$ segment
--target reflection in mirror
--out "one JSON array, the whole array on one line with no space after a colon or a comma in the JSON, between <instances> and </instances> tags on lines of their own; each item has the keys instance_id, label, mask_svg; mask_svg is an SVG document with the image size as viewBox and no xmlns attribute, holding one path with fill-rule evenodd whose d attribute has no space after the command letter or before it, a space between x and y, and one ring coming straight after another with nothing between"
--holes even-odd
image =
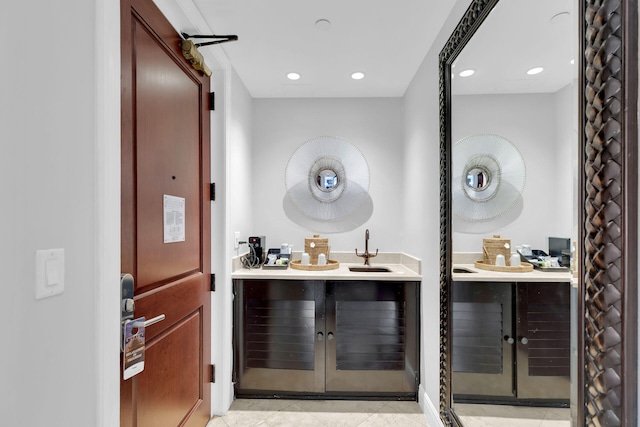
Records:
<instances>
[{"instance_id":1,"label":"reflection in mirror","mask_svg":"<svg viewBox=\"0 0 640 427\"><path fill-rule=\"evenodd\" d=\"M529 179L522 193L522 208L506 223L500 215L474 223L473 228L458 215L453 215L451 237L452 264L457 267L458 254L477 254L482 260L482 238L495 234L509 237L514 247L525 244L547 251L547 237L559 234L577 238L577 103L577 69L571 63L577 43L577 30L573 22L577 9L577 2L572 0L527 0L523 2L499 1L478 29L450 63L449 81L451 85L449 144L475 134L500 134L513 143L526 162ZM575 374L575 337L577 328L570 311L575 308L576 290L570 290L570 275L566 272L553 290L549 284L531 283L523 285L517 277L489 282L475 282L468 275L463 279L455 275L449 285L448 310L450 346L448 359L453 363L449 367L451 417L466 427L493 424L487 417L502 418L501 423L517 426L532 422L532 418L557 420L558 425L570 426L572 414L569 406L576 393ZM470 161L451 168L461 168L464 192L477 204L485 195L496 193L495 185L501 183L499 174ZM541 309L558 327L548 333L554 336L547 340L547 331L531 313ZM545 67L545 72L527 77L526 70L539 65ZM462 78L459 71L475 68L474 76ZM546 354L542 339L552 348L553 355ZM555 208L544 210L536 208L552 202ZM522 405L527 406L526 421L521 419ZM454 205L456 192L448 188Z\"/></svg>"},{"instance_id":2,"label":"reflection in mirror","mask_svg":"<svg viewBox=\"0 0 640 427\"><path fill-rule=\"evenodd\" d=\"M475 167L468 170L466 176L466 185L471 189L475 191L481 191L490 185L491 176L488 170L479 167Z\"/></svg>"},{"instance_id":3,"label":"reflection in mirror","mask_svg":"<svg viewBox=\"0 0 640 427\"><path fill-rule=\"evenodd\" d=\"M331 169L324 169L319 171L316 178L316 184L320 190L329 192L335 190L339 183L337 175L335 171Z\"/></svg>"}]
</instances>

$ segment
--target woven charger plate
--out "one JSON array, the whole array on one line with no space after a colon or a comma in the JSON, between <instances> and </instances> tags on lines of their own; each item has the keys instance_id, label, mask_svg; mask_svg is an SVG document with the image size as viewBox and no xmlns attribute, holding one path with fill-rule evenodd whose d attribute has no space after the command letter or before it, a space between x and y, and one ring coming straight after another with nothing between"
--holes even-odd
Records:
<instances>
[{"instance_id":1,"label":"woven charger plate","mask_svg":"<svg viewBox=\"0 0 640 427\"><path fill-rule=\"evenodd\" d=\"M339 262L334 260L328 260L326 265L312 265L314 264L305 265L301 264L301 260L295 260L290 262L289 266L293 269L301 270L316 271L331 270L339 268Z\"/></svg>"},{"instance_id":2,"label":"woven charger plate","mask_svg":"<svg viewBox=\"0 0 640 427\"><path fill-rule=\"evenodd\" d=\"M511 272L520 273L529 272L533 271L533 265L529 263L525 262L521 262L521 266L499 266L488 264L483 261L475 261L474 265L476 268L493 271L504 272Z\"/></svg>"}]
</instances>

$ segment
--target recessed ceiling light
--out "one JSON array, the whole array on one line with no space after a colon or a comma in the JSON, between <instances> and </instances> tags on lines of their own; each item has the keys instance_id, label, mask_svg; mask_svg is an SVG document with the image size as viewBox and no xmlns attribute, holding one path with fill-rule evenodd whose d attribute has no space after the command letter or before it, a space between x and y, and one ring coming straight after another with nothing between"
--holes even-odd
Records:
<instances>
[{"instance_id":1,"label":"recessed ceiling light","mask_svg":"<svg viewBox=\"0 0 640 427\"><path fill-rule=\"evenodd\" d=\"M323 31L327 31L331 27L331 23L329 20L325 19L320 19L316 21L315 24L316 29Z\"/></svg>"},{"instance_id":2,"label":"recessed ceiling light","mask_svg":"<svg viewBox=\"0 0 640 427\"><path fill-rule=\"evenodd\" d=\"M364 78L365 77L365 73L361 72L355 72L350 76L355 80L360 80Z\"/></svg>"},{"instance_id":3,"label":"recessed ceiling light","mask_svg":"<svg viewBox=\"0 0 640 427\"><path fill-rule=\"evenodd\" d=\"M540 73L545 69L542 67L536 67L529 69L527 72L528 75L535 75Z\"/></svg>"},{"instance_id":4,"label":"recessed ceiling light","mask_svg":"<svg viewBox=\"0 0 640 427\"><path fill-rule=\"evenodd\" d=\"M472 75L475 74L475 70L471 69L467 69L462 71L459 73L459 76L463 77L467 77Z\"/></svg>"},{"instance_id":5,"label":"recessed ceiling light","mask_svg":"<svg viewBox=\"0 0 640 427\"><path fill-rule=\"evenodd\" d=\"M287 78L291 80L299 80L301 77L300 73L292 72L287 74Z\"/></svg>"}]
</instances>

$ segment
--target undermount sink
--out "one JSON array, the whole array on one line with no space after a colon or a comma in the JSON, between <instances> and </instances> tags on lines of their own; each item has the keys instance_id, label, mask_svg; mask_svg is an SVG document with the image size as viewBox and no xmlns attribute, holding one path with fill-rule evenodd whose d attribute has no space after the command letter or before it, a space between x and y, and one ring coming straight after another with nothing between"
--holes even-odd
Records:
<instances>
[{"instance_id":1,"label":"undermount sink","mask_svg":"<svg viewBox=\"0 0 640 427\"><path fill-rule=\"evenodd\" d=\"M387 272L391 272L392 270L387 267L379 266L380 267L368 266L350 266L349 269L352 272L367 272L376 273Z\"/></svg>"},{"instance_id":2,"label":"undermount sink","mask_svg":"<svg viewBox=\"0 0 640 427\"><path fill-rule=\"evenodd\" d=\"M470 270L466 268L460 267L454 267L453 269L453 273L477 273L474 271Z\"/></svg>"}]
</instances>

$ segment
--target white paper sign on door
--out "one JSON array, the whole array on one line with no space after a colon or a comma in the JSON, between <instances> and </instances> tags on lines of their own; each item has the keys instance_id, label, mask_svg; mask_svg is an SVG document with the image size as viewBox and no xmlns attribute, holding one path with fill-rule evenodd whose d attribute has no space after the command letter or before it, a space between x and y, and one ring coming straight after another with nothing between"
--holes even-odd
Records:
<instances>
[{"instance_id":1,"label":"white paper sign on door","mask_svg":"<svg viewBox=\"0 0 640 427\"><path fill-rule=\"evenodd\" d=\"M164 195L163 207L164 211L164 243L169 243L185 241L185 207L186 203L184 198L168 195Z\"/></svg>"}]
</instances>

